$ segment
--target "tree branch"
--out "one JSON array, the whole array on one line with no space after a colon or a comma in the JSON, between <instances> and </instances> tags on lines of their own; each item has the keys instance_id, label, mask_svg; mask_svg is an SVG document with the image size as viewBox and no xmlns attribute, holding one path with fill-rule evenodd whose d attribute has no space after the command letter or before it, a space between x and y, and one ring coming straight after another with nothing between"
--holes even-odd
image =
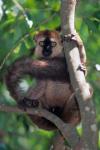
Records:
<instances>
[{"instance_id":1,"label":"tree branch","mask_svg":"<svg viewBox=\"0 0 100 150\"><path fill-rule=\"evenodd\" d=\"M74 128L71 124L67 124L65 123L58 117L52 113L44 109L40 108L36 107L38 108L27 108L24 110L25 109L20 109L20 108L16 106L17 107L13 106L7 106L2 104L1 106L0 104L0 111L4 112L13 113L11 112L17 113L30 115L34 115L41 116L52 122L57 128L60 132L66 141L70 141L69 142L72 146L73 148L76 145L79 140L79 136L77 134L76 130L74 130ZM75 140L74 138L75 136Z\"/></svg>"},{"instance_id":2,"label":"tree branch","mask_svg":"<svg viewBox=\"0 0 100 150\"><path fill-rule=\"evenodd\" d=\"M73 130L73 128L72 124L68 124L64 123L61 119L52 113L44 109L40 108L36 107L38 108L27 108L24 110L25 109L20 109L20 108L16 106L17 107L13 106L7 106L2 104L1 106L0 104L0 112L3 111L1 112L6 112L17 113L31 115L35 115L46 118L46 119L50 121L55 125L62 135L67 142L69 139L69 144L73 147L75 146L79 139L79 137L76 132L77 131ZM76 139L73 139L73 135L75 135Z\"/></svg>"},{"instance_id":3,"label":"tree branch","mask_svg":"<svg viewBox=\"0 0 100 150\"><path fill-rule=\"evenodd\" d=\"M60 130L64 138L67 140L67 136L70 140L70 135L68 134L72 131L70 130L74 127L72 125L64 123L61 119L52 113L51 113L48 111L44 109L40 108L27 108L24 110L25 109L21 109L18 107L12 106L0 105L0 111L7 112L13 112L22 114L35 115L41 116L54 123L56 127Z\"/></svg>"},{"instance_id":4,"label":"tree branch","mask_svg":"<svg viewBox=\"0 0 100 150\"><path fill-rule=\"evenodd\" d=\"M78 69L78 68L81 63L79 54L79 50L74 41L64 41L64 48L66 59L67 62L70 75L71 83L76 94L76 97L79 104L81 116L83 131L82 140L83 144L80 145L80 149L79 146L75 148L77 149L75 150L97 150L97 132L96 119L95 110L91 96L89 88L89 86L86 81L84 75L82 71ZM62 0L61 12L61 16L62 30L63 36L67 34L75 34L76 32L75 28L74 27L74 20L75 10L76 0Z\"/></svg>"}]
</instances>

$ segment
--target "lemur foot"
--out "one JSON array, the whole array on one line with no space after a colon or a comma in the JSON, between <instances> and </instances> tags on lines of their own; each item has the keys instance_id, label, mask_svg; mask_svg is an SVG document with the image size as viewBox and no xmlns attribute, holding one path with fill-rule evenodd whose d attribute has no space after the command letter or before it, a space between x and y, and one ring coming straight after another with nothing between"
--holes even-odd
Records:
<instances>
[{"instance_id":1,"label":"lemur foot","mask_svg":"<svg viewBox=\"0 0 100 150\"><path fill-rule=\"evenodd\" d=\"M82 41L78 33L74 33L76 34L72 34L64 35L64 40L70 42L70 41L74 41L79 49L80 57L81 61L81 65L79 65L78 69L82 71L83 71L83 72L86 77L87 73L87 70L85 65L86 63L86 56L84 46Z\"/></svg>"},{"instance_id":2,"label":"lemur foot","mask_svg":"<svg viewBox=\"0 0 100 150\"><path fill-rule=\"evenodd\" d=\"M81 40L79 35L77 34L79 33L74 33L76 34L72 34L64 35L64 40L69 42L70 41L75 41L77 45L79 48L83 46L82 40Z\"/></svg>"},{"instance_id":3,"label":"lemur foot","mask_svg":"<svg viewBox=\"0 0 100 150\"><path fill-rule=\"evenodd\" d=\"M26 110L26 108L38 107L39 103L38 100L31 99L24 97L23 99L18 102L19 109L20 108Z\"/></svg>"}]
</instances>

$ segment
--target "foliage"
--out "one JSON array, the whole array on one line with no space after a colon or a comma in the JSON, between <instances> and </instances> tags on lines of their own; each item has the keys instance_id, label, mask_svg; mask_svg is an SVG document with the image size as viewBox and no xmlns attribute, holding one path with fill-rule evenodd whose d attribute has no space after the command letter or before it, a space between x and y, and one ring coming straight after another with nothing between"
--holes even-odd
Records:
<instances>
[{"instance_id":1,"label":"foliage","mask_svg":"<svg viewBox=\"0 0 100 150\"><path fill-rule=\"evenodd\" d=\"M55 29L60 26L60 7L61 1L59 0L19 0L11 0L9 1L5 0L0 0L0 104L16 105L15 101L10 97L8 92L3 81L4 81L4 77L7 70L8 65L10 65L15 59L24 55L29 55L30 51L29 49L35 46L34 39L33 40L34 34L40 30L47 29ZM94 0L89 0L89 2L81 0L77 5L76 22L76 28L83 40L85 45L88 59L87 64L89 72L88 77L88 81L92 84L94 91L94 102L96 106L98 126L100 127L100 114L99 116L100 111L99 107L100 103L99 99L100 83L100 72L96 69L95 65L100 63L100 54L99 50L100 44L99 37L100 25L100 9L99 2ZM34 150L32 149L44 150L49 149L54 133L38 129L37 127L33 125L29 119L25 116L20 116L19 114L1 113L0 111L0 150L18 150L22 149L27 150L27 149Z\"/></svg>"}]
</instances>

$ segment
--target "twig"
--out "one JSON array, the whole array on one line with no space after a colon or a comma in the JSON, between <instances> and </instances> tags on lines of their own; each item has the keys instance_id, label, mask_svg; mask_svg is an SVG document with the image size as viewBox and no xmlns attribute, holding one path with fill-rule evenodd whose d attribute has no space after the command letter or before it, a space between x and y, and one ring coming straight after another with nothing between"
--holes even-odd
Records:
<instances>
[{"instance_id":1,"label":"twig","mask_svg":"<svg viewBox=\"0 0 100 150\"><path fill-rule=\"evenodd\" d=\"M29 27L30 25L31 24L28 22L32 21L31 22L33 26L33 22L34 21L30 20L29 19L27 14L25 10L19 2L15 0L12 0L13 2L16 6L22 13ZM47 19L45 19L41 22L40 20L42 26L43 23L44 24L48 23L48 22L54 18L57 14L58 13L54 13L52 16ZM39 30L39 22L38 25L35 25L35 31L38 30ZM32 26L31 25L31 27L32 27Z\"/></svg>"},{"instance_id":2,"label":"twig","mask_svg":"<svg viewBox=\"0 0 100 150\"><path fill-rule=\"evenodd\" d=\"M95 109L91 97L88 84L86 82L83 72L77 69L80 64L81 64L80 60L79 51L75 43L76 42L70 41L71 42L65 41L64 43L64 47L66 59L68 66L69 71L71 80L71 83L73 87L74 91L76 91L76 97L79 104L82 121L83 132L82 139L83 143L78 146L77 145L75 150L97 150L97 131L96 120ZM70 34L74 34L76 33L74 25L74 20L75 10L76 0L62 0L61 16L62 22L62 31L63 35ZM78 89L80 90L75 90Z\"/></svg>"},{"instance_id":3,"label":"twig","mask_svg":"<svg viewBox=\"0 0 100 150\"><path fill-rule=\"evenodd\" d=\"M21 12L22 10L23 15L26 15L26 12L19 2L15 0L12 0L12 1Z\"/></svg>"},{"instance_id":4,"label":"twig","mask_svg":"<svg viewBox=\"0 0 100 150\"><path fill-rule=\"evenodd\" d=\"M20 41L21 41L26 37L30 35L27 33L24 34L24 35L19 38L16 42L14 46L7 54L0 65L0 71L2 69L5 63L11 54L15 49L18 45Z\"/></svg>"}]
</instances>

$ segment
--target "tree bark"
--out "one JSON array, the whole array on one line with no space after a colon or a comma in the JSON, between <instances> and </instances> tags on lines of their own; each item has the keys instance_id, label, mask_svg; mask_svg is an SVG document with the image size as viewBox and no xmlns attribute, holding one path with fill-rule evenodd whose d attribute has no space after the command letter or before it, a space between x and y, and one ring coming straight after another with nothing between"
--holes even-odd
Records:
<instances>
[{"instance_id":1,"label":"tree bark","mask_svg":"<svg viewBox=\"0 0 100 150\"><path fill-rule=\"evenodd\" d=\"M75 42L73 40L71 41L64 41L64 47L65 55L68 66L72 86L76 94L76 96L80 109L82 124L83 131L81 139L80 145L81 146L77 145L75 150L97 150L97 140L98 138L96 121L96 117L94 105L92 100L88 84L87 83L84 75L82 71L78 69L78 68L81 63L79 54L79 50ZM62 32L63 36L68 35L72 35L76 34L76 31L74 26L74 22L75 10L76 0L62 0L61 13L61 24Z\"/></svg>"}]
</instances>

